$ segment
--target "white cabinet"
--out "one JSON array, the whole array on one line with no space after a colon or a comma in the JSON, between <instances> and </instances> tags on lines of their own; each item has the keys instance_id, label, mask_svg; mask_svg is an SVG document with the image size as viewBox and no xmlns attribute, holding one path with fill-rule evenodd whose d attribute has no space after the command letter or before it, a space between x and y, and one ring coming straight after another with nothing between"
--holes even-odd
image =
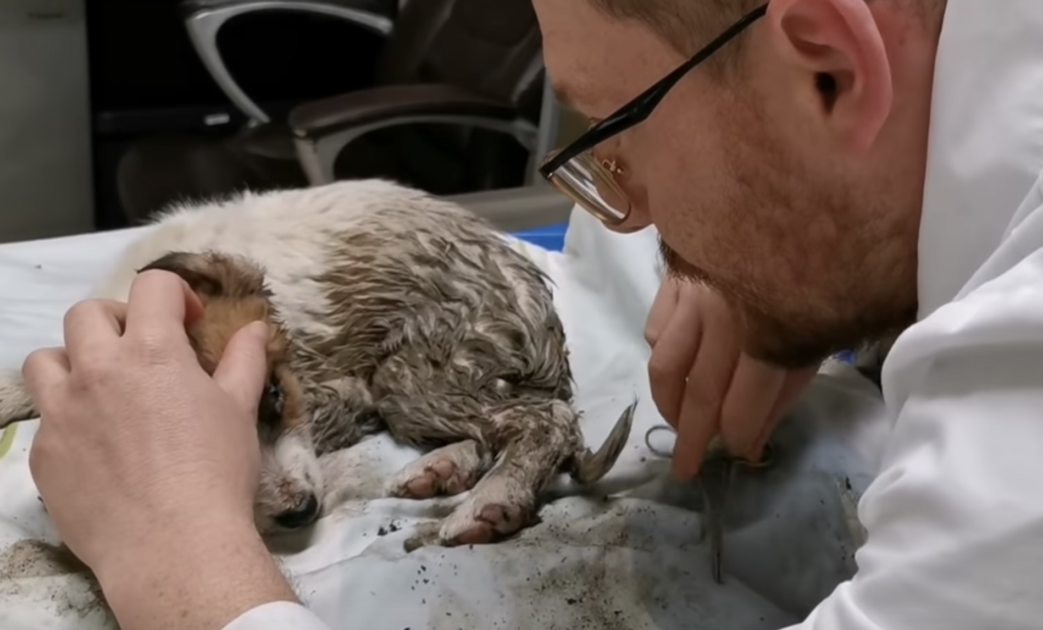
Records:
<instances>
[{"instance_id":1,"label":"white cabinet","mask_svg":"<svg viewBox=\"0 0 1043 630\"><path fill-rule=\"evenodd\" d=\"M93 230L93 214L87 50L83 0L0 0L0 242L50 237Z\"/></svg>"}]
</instances>

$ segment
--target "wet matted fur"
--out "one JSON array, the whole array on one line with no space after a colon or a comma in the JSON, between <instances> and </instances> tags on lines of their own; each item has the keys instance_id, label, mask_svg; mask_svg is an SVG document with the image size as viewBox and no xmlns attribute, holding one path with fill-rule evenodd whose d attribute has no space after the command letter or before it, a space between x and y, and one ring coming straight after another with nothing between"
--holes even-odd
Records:
<instances>
[{"instance_id":1,"label":"wet matted fur","mask_svg":"<svg viewBox=\"0 0 1043 630\"><path fill-rule=\"evenodd\" d=\"M386 428L400 442L424 448L428 453L402 470L391 483L388 494L417 498L471 492L437 529L423 531L409 544L485 542L516 531L532 521L541 491L564 470L582 483L593 483L611 469L629 435L634 406L625 410L597 454L586 449L573 402L573 386L564 333L544 273L481 220L455 204L376 179L308 189L244 195L225 202L182 207L159 219L157 227L134 246L95 295L124 300L133 277L141 268L163 268L182 276L203 299L207 315L189 332L204 367L210 371L234 330L257 318L271 323L270 378L258 421L264 461L256 513L260 530L307 525L318 516L324 483L316 460ZM0 425L36 415L17 374L0 375Z\"/></svg>"}]
</instances>

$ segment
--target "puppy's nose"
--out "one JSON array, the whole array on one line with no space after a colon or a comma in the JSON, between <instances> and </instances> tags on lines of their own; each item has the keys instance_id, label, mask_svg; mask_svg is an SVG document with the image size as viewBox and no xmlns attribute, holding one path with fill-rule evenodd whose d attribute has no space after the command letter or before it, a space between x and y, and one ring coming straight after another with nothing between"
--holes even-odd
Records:
<instances>
[{"instance_id":1,"label":"puppy's nose","mask_svg":"<svg viewBox=\"0 0 1043 630\"><path fill-rule=\"evenodd\" d=\"M287 529L296 529L304 527L311 524L317 519L320 509L319 503L317 497L313 494L308 494L306 500L302 501L299 506L293 509L282 513L275 517L276 523L280 526Z\"/></svg>"}]
</instances>

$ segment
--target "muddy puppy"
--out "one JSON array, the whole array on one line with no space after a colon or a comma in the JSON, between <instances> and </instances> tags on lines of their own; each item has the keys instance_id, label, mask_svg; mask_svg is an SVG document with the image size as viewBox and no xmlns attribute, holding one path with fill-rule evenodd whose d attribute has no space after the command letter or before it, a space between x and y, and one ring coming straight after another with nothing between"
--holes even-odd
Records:
<instances>
[{"instance_id":1,"label":"muddy puppy","mask_svg":"<svg viewBox=\"0 0 1043 630\"><path fill-rule=\"evenodd\" d=\"M301 527L316 518L325 487L347 484L349 480L321 479L316 459L354 445L366 436L387 429L396 440L428 451L391 480L390 495L419 499L470 492L437 528L421 529L407 545L484 543L515 532L532 522L540 494L559 473L567 472L584 485L598 480L613 466L629 436L634 406L626 409L597 453L586 449L573 402L573 386L564 333L544 274L489 226L458 205L383 181L366 179L301 190L244 195L225 202L178 208L159 219L152 232L135 244L96 295L124 300L134 274L141 268L162 268L181 275L204 300L209 314L192 336L204 368L220 354L231 333L260 307L232 306L264 297L273 329L272 379L258 425L265 443L265 476L257 496L257 519L260 530ZM0 377L0 423L33 416L17 377Z\"/></svg>"}]
</instances>

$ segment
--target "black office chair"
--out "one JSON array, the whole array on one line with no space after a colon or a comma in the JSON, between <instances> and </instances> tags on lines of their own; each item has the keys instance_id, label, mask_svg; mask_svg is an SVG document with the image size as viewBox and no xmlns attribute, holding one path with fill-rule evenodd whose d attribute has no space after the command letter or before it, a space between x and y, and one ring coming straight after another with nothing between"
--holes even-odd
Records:
<instances>
[{"instance_id":1,"label":"black office chair","mask_svg":"<svg viewBox=\"0 0 1043 630\"><path fill-rule=\"evenodd\" d=\"M357 8L345 9L350 0L192 0L186 4L186 19L196 46L219 86L252 121L233 140L219 143L186 142L175 138L145 141L125 155L119 174L120 199L134 219L142 219L178 198L212 196L248 187L255 190L317 185L338 179L385 177L443 195L522 186L536 141L543 84L540 34L530 0L411 0L396 14L369 13L367 29L389 28L388 42L376 63L376 86L297 106L285 119L274 119L251 102L222 66L214 41L217 28L240 10L289 10L320 11L356 20ZM341 60L322 59L315 61L335 72Z\"/></svg>"},{"instance_id":2,"label":"black office chair","mask_svg":"<svg viewBox=\"0 0 1043 630\"><path fill-rule=\"evenodd\" d=\"M222 27L232 19L252 13L279 11L291 11L313 13L343 20L386 37L391 33L400 4L400 0L186 0L182 5L183 19L191 41L201 60L215 82L235 106L254 123L270 123L270 116L246 94L227 67L218 43L218 35Z\"/></svg>"}]
</instances>

